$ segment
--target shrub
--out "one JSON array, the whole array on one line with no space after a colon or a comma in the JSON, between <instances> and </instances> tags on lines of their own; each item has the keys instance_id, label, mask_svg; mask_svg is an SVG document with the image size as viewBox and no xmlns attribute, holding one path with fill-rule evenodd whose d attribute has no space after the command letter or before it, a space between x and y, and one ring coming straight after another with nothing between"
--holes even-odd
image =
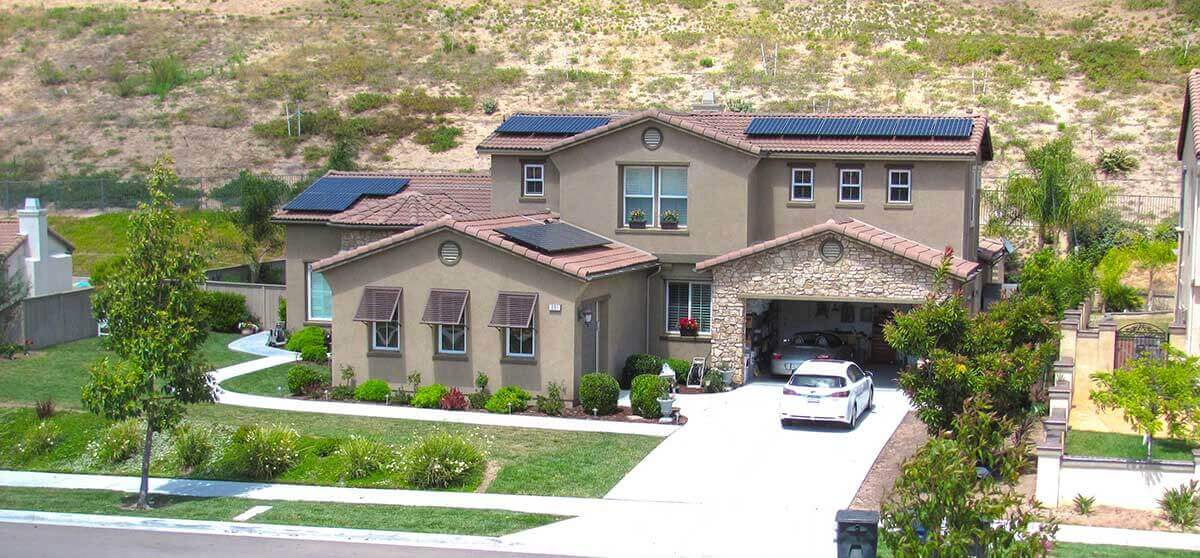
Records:
<instances>
[{"instance_id":1,"label":"shrub","mask_svg":"<svg viewBox=\"0 0 1200 558\"><path fill-rule=\"evenodd\" d=\"M192 77L183 62L173 55L169 55L149 61L147 74L146 87L148 93L164 98L173 89L187 82Z\"/></svg>"},{"instance_id":2,"label":"shrub","mask_svg":"<svg viewBox=\"0 0 1200 558\"><path fill-rule=\"evenodd\" d=\"M410 392L401 388L397 388L393 393L388 403L391 405L400 406L406 406L411 405L413 394Z\"/></svg>"},{"instance_id":3,"label":"shrub","mask_svg":"<svg viewBox=\"0 0 1200 558\"><path fill-rule=\"evenodd\" d=\"M1084 300L1090 297L1096 285L1096 279L1090 265L1083 258L1073 255L1059 259L1051 249L1043 249L1031 256L1026 262L1020 274L1019 293L1043 297L1052 304L1056 315L1061 315L1064 310L1075 308Z\"/></svg>"},{"instance_id":4,"label":"shrub","mask_svg":"<svg viewBox=\"0 0 1200 558\"><path fill-rule=\"evenodd\" d=\"M531 397L530 393L517 386L505 386L492 395L484 406L490 412L507 414L513 412L520 412L525 410Z\"/></svg>"},{"instance_id":5,"label":"shrub","mask_svg":"<svg viewBox=\"0 0 1200 558\"><path fill-rule=\"evenodd\" d=\"M1137 158L1132 152L1123 148L1116 148L1111 150L1105 150L1101 152L1097 160L1097 166L1104 172L1108 174L1123 174L1137 169L1139 165Z\"/></svg>"},{"instance_id":6,"label":"shrub","mask_svg":"<svg viewBox=\"0 0 1200 558\"><path fill-rule=\"evenodd\" d=\"M491 115L498 111L498 101L494 98L488 97L481 100L481 108L485 114Z\"/></svg>"},{"instance_id":7,"label":"shrub","mask_svg":"<svg viewBox=\"0 0 1200 558\"><path fill-rule=\"evenodd\" d=\"M690 370L690 364L687 360L681 359L666 359L666 364L675 372L676 382L680 385L685 385L687 380L687 375Z\"/></svg>"},{"instance_id":8,"label":"shrub","mask_svg":"<svg viewBox=\"0 0 1200 558\"><path fill-rule=\"evenodd\" d=\"M580 381L579 394L581 404L586 412L590 413L594 412L600 415L607 415L617 412L620 388L616 379L604 372L594 372L582 376Z\"/></svg>"},{"instance_id":9,"label":"shrub","mask_svg":"<svg viewBox=\"0 0 1200 558\"><path fill-rule=\"evenodd\" d=\"M294 430L282 426L242 426L233 435L231 450L240 473L253 479L268 480L285 471L297 462L299 458L298 448L300 437Z\"/></svg>"},{"instance_id":10,"label":"shrub","mask_svg":"<svg viewBox=\"0 0 1200 558\"><path fill-rule=\"evenodd\" d=\"M442 410L454 410L459 411L468 409L469 402L462 392L456 387L451 389L440 398L439 405Z\"/></svg>"},{"instance_id":11,"label":"shrub","mask_svg":"<svg viewBox=\"0 0 1200 558\"><path fill-rule=\"evenodd\" d=\"M332 388L329 393L329 398L333 400L340 401L354 399L355 395L355 387L348 385L339 385Z\"/></svg>"},{"instance_id":12,"label":"shrub","mask_svg":"<svg viewBox=\"0 0 1200 558\"><path fill-rule=\"evenodd\" d=\"M104 463L113 464L122 462L130 458L138 451L141 439L143 433L137 420L127 420L110 425L95 442L93 450L97 459Z\"/></svg>"},{"instance_id":13,"label":"shrub","mask_svg":"<svg viewBox=\"0 0 1200 558\"><path fill-rule=\"evenodd\" d=\"M359 113L386 105L389 100L386 95L372 92L360 92L350 97L347 101L347 108L354 113Z\"/></svg>"},{"instance_id":14,"label":"shrub","mask_svg":"<svg viewBox=\"0 0 1200 558\"><path fill-rule=\"evenodd\" d=\"M42 60L35 65L35 73L42 84L48 86L59 85L68 82L67 75L50 60Z\"/></svg>"},{"instance_id":15,"label":"shrub","mask_svg":"<svg viewBox=\"0 0 1200 558\"><path fill-rule=\"evenodd\" d=\"M626 360L623 370L622 387L630 387L632 379L640 375L649 374L657 375L660 371L663 360L659 357L647 354L631 354Z\"/></svg>"},{"instance_id":16,"label":"shrub","mask_svg":"<svg viewBox=\"0 0 1200 558\"><path fill-rule=\"evenodd\" d=\"M50 397L36 401L35 406L35 414L39 420L44 420L53 416L55 412L55 406L53 401Z\"/></svg>"},{"instance_id":17,"label":"shrub","mask_svg":"<svg viewBox=\"0 0 1200 558\"><path fill-rule=\"evenodd\" d=\"M395 452L389 445L358 436L351 436L350 438L340 443L336 453L345 460L345 476L350 479L360 479L391 468L395 461Z\"/></svg>"},{"instance_id":18,"label":"shrub","mask_svg":"<svg viewBox=\"0 0 1200 558\"><path fill-rule=\"evenodd\" d=\"M174 452L181 466L189 471L197 469L207 462L211 456L214 448L211 431L206 428L191 425L177 428L173 434L172 441Z\"/></svg>"},{"instance_id":19,"label":"shrub","mask_svg":"<svg viewBox=\"0 0 1200 558\"><path fill-rule=\"evenodd\" d=\"M481 371L477 371L477 374L474 383L478 391L483 392L488 391L489 378L487 374Z\"/></svg>"},{"instance_id":20,"label":"shrub","mask_svg":"<svg viewBox=\"0 0 1200 558\"><path fill-rule=\"evenodd\" d=\"M322 371L307 366L299 365L295 365L288 370L287 379L287 386L290 393L294 395L300 395L311 389L317 388L330 381Z\"/></svg>"},{"instance_id":21,"label":"shrub","mask_svg":"<svg viewBox=\"0 0 1200 558\"><path fill-rule=\"evenodd\" d=\"M406 481L411 485L420 488L449 488L462 486L472 477L481 473L484 465L483 455L478 449L462 438L446 434L435 434L425 438L406 454L403 466Z\"/></svg>"},{"instance_id":22,"label":"shrub","mask_svg":"<svg viewBox=\"0 0 1200 558\"><path fill-rule=\"evenodd\" d=\"M449 389L445 386L441 384L433 384L420 387L415 390L411 403L414 407L431 409L438 408L443 397L449 393Z\"/></svg>"},{"instance_id":23,"label":"shrub","mask_svg":"<svg viewBox=\"0 0 1200 558\"><path fill-rule=\"evenodd\" d=\"M377 402L386 402L390 395L392 390L385 381L377 379L372 379L364 382L355 389L354 398L360 401Z\"/></svg>"},{"instance_id":24,"label":"shrub","mask_svg":"<svg viewBox=\"0 0 1200 558\"><path fill-rule=\"evenodd\" d=\"M732 112L754 112L754 106L751 101L743 99L731 99L727 104L727 109Z\"/></svg>"},{"instance_id":25,"label":"shrub","mask_svg":"<svg viewBox=\"0 0 1200 558\"><path fill-rule=\"evenodd\" d=\"M305 347L312 346L320 346L323 350L325 346L325 330L316 326L308 326L292 334L286 344L286 349L290 351L300 353Z\"/></svg>"},{"instance_id":26,"label":"shrub","mask_svg":"<svg viewBox=\"0 0 1200 558\"><path fill-rule=\"evenodd\" d=\"M301 350L301 359L307 362L322 364L328 360L328 354L324 345L308 345Z\"/></svg>"},{"instance_id":27,"label":"shrub","mask_svg":"<svg viewBox=\"0 0 1200 558\"><path fill-rule=\"evenodd\" d=\"M491 396L490 391L484 390L466 394L469 402L469 407L473 409L485 409L487 403Z\"/></svg>"},{"instance_id":28,"label":"shrub","mask_svg":"<svg viewBox=\"0 0 1200 558\"><path fill-rule=\"evenodd\" d=\"M435 153L445 152L458 146L459 144L458 137L463 134L463 129L456 126L439 125L433 128L422 129L415 134L414 141L419 144L427 146L430 152Z\"/></svg>"},{"instance_id":29,"label":"shrub","mask_svg":"<svg viewBox=\"0 0 1200 558\"><path fill-rule=\"evenodd\" d=\"M341 448L342 440L337 438L318 438L313 441L310 447L312 452L319 457L328 457L335 454Z\"/></svg>"},{"instance_id":30,"label":"shrub","mask_svg":"<svg viewBox=\"0 0 1200 558\"><path fill-rule=\"evenodd\" d=\"M59 440L60 434L58 427L50 422L39 422L36 426L25 431L16 449L21 456L27 459L48 453Z\"/></svg>"},{"instance_id":31,"label":"shrub","mask_svg":"<svg viewBox=\"0 0 1200 558\"><path fill-rule=\"evenodd\" d=\"M631 387L630 401L633 413L644 418L661 418L661 409L657 399L664 394L667 387L666 380L656 375L646 374L634 378Z\"/></svg>"},{"instance_id":32,"label":"shrub","mask_svg":"<svg viewBox=\"0 0 1200 558\"><path fill-rule=\"evenodd\" d=\"M208 328L215 331L228 332L239 332L238 324L243 321L247 316L245 296L239 294L214 291L203 291L201 295L201 305Z\"/></svg>"},{"instance_id":33,"label":"shrub","mask_svg":"<svg viewBox=\"0 0 1200 558\"><path fill-rule=\"evenodd\" d=\"M564 386L559 382L548 382L546 389L546 396L539 395L536 399L538 411L551 416L561 416L565 408L565 404L563 400L562 393Z\"/></svg>"},{"instance_id":34,"label":"shrub","mask_svg":"<svg viewBox=\"0 0 1200 558\"><path fill-rule=\"evenodd\" d=\"M708 68L712 68L715 64L714 60L710 57L704 57L699 60L700 67Z\"/></svg>"},{"instance_id":35,"label":"shrub","mask_svg":"<svg viewBox=\"0 0 1200 558\"><path fill-rule=\"evenodd\" d=\"M1158 501L1160 507L1166 515L1169 522L1182 528L1189 529L1197 525L1200 514L1200 486L1195 479L1186 484L1165 490L1163 496Z\"/></svg>"},{"instance_id":36,"label":"shrub","mask_svg":"<svg viewBox=\"0 0 1200 558\"><path fill-rule=\"evenodd\" d=\"M1113 312L1122 312L1136 310L1144 307L1145 303L1144 298L1140 296L1136 288L1117 282L1106 282L1101 284L1100 290L1103 300L1105 310Z\"/></svg>"},{"instance_id":37,"label":"shrub","mask_svg":"<svg viewBox=\"0 0 1200 558\"><path fill-rule=\"evenodd\" d=\"M702 379L703 389L706 393L719 393L724 391L726 387L722 375L718 370L710 368L705 373Z\"/></svg>"},{"instance_id":38,"label":"shrub","mask_svg":"<svg viewBox=\"0 0 1200 558\"><path fill-rule=\"evenodd\" d=\"M286 298L280 297L277 307L277 319L279 323L286 324L287 318L287 303Z\"/></svg>"},{"instance_id":39,"label":"shrub","mask_svg":"<svg viewBox=\"0 0 1200 558\"><path fill-rule=\"evenodd\" d=\"M1095 497L1088 497L1078 493L1077 495L1073 500L1075 512L1084 516L1090 515L1094 511Z\"/></svg>"}]
</instances>

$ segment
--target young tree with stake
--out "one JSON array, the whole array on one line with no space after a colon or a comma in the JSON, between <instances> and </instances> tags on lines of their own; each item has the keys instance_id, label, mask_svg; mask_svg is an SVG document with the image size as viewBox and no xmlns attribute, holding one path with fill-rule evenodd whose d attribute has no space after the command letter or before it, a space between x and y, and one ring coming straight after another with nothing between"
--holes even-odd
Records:
<instances>
[{"instance_id":1,"label":"young tree with stake","mask_svg":"<svg viewBox=\"0 0 1200 558\"><path fill-rule=\"evenodd\" d=\"M199 297L208 260L204 234L181 219L166 193L179 182L168 155L158 159L148 180L150 203L140 205L129 219L127 250L94 297L108 322L109 334L107 345L116 356L104 358L92 366L89 380L82 389L81 399L86 409L114 420L141 418L146 424L137 508L148 509L148 481L153 434L173 427L182 419L187 404L214 401L200 350L207 336Z\"/></svg>"}]
</instances>

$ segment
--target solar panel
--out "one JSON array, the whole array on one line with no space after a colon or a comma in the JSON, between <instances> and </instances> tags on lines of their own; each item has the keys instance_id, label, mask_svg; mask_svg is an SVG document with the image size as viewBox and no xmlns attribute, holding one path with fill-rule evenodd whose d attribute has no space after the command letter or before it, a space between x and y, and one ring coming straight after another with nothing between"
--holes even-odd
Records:
<instances>
[{"instance_id":1,"label":"solar panel","mask_svg":"<svg viewBox=\"0 0 1200 558\"><path fill-rule=\"evenodd\" d=\"M825 119L808 117L754 117L750 122L745 133L749 135L799 135L804 136L819 135L821 125Z\"/></svg>"},{"instance_id":2,"label":"solar panel","mask_svg":"<svg viewBox=\"0 0 1200 558\"><path fill-rule=\"evenodd\" d=\"M558 135L570 135L579 133L608 124L612 120L608 117L598 116L542 115L516 115L506 119L495 131L499 133L524 133Z\"/></svg>"},{"instance_id":3,"label":"solar panel","mask_svg":"<svg viewBox=\"0 0 1200 558\"><path fill-rule=\"evenodd\" d=\"M858 131L859 135L865 137L891 137L895 135L895 131L899 123L900 118L871 118L864 119Z\"/></svg>"},{"instance_id":4,"label":"solar panel","mask_svg":"<svg viewBox=\"0 0 1200 558\"><path fill-rule=\"evenodd\" d=\"M964 117L930 118L926 117L754 117L747 126L746 133L751 136L766 135L805 137L817 137L924 138L965 138L970 136L974 120Z\"/></svg>"},{"instance_id":5,"label":"solar panel","mask_svg":"<svg viewBox=\"0 0 1200 558\"><path fill-rule=\"evenodd\" d=\"M348 208L363 196L384 196L396 194L410 182L407 178L359 176L327 176L319 179L281 208L292 211L339 212Z\"/></svg>"},{"instance_id":6,"label":"solar panel","mask_svg":"<svg viewBox=\"0 0 1200 558\"><path fill-rule=\"evenodd\" d=\"M569 224L560 222L553 223L496 229L498 232L516 242L541 251L551 253L593 247L607 244L611 241L587 231Z\"/></svg>"}]
</instances>

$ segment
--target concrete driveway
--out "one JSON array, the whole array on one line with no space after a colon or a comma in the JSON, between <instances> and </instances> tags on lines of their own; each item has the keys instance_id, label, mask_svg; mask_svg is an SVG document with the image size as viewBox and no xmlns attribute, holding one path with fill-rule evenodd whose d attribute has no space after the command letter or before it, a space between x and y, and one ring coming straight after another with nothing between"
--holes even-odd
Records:
<instances>
[{"instance_id":1,"label":"concrete driveway","mask_svg":"<svg viewBox=\"0 0 1200 558\"><path fill-rule=\"evenodd\" d=\"M782 428L777 417L777 400L781 395L781 382L760 381L724 394L680 396L679 405L690 422L655 449L605 497L610 499L688 503L687 511L670 518L622 517L582 517L528 532L530 536L580 536L589 541L589 549L604 555L754 556L834 556L834 514L849 504L873 462L910 407L905 395L893 388L892 370L877 370L876 409L864 417L854 432L839 426L807 425ZM606 531L613 537L598 537Z\"/></svg>"}]
</instances>

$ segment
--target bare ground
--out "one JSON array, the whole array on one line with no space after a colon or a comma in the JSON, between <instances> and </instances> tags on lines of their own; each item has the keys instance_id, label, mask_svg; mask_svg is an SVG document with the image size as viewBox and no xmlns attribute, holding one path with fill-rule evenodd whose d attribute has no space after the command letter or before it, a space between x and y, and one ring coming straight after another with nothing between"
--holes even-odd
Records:
<instances>
[{"instance_id":1,"label":"bare ground","mask_svg":"<svg viewBox=\"0 0 1200 558\"><path fill-rule=\"evenodd\" d=\"M851 503L851 509L879 510L882 503L890 492L899 475L902 464L919 450L929 439L925 426L916 415L915 411L910 411L904 418L875 461Z\"/></svg>"}]
</instances>

